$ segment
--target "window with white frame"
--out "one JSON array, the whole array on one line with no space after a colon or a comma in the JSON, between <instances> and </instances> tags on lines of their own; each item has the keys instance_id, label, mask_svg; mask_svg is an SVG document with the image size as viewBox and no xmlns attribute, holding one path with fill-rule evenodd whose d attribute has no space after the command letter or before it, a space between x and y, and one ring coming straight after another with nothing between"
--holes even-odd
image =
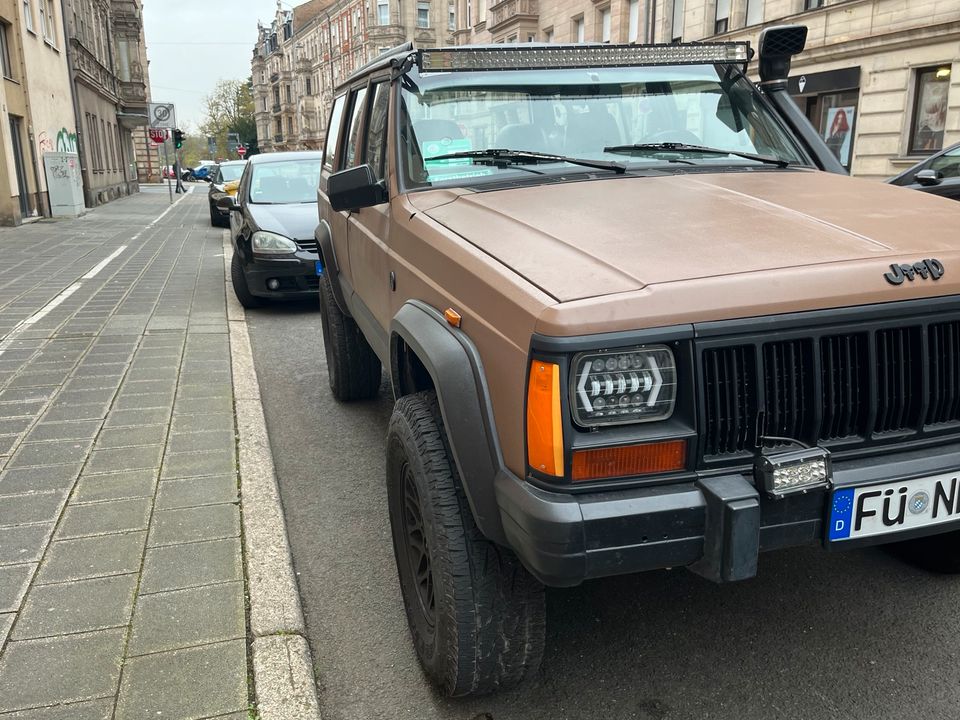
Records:
<instances>
[{"instance_id":1,"label":"window with white frame","mask_svg":"<svg viewBox=\"0 0 960 720\"><path fill-rule=\"evenodd\" d=\"M554 30L552 27L544 30L544 41L551 44L554 40Z\"/></svg>"},{"instance_id":2,"label":"window with white frame","mask_svg":"<svg viewBox=\"0 0 960 720\"><path fill-rule=\"evenodd\" d=\"M448 5L448 30L452 31L456 30L456 16L455 5L452 1Z\"/></svg>"},{"instance_id":3,"label":"window with white frame","mask_svg":"<svg viewBox=\"0 0 960 720\"><path fill-rule=\"evenodd\" d=\"M719 34L727 32L729 23L730 7L730 0L717 0L716 5L714 33Z\"/></svg>"},{"instance_id":4,"label":"window with white frame","mask_svg":"<svg viewBox=\"0 0 960 720\"><path fill-rule=\"evenodd\" d=\"M602 42L610 42L611 36L611 9L608 7L599 11L599 40Z\"/></svg>"},{"instance_id":5,"label":"window with white frame","mask_svg":"<svg viewBox=\"0 0 960 720\"><path fill-rule=\"evenodd\" d=\"M417 28L426 28L430 27L429 21L430 9L430 5L429 0L418 0L417 5Z\"/></svg>"},{"instance_id":6,"label":"window with white frame","mask_svg":"<svg viewBox=\"0 0 960 720\"><path fill-rule=\"evenodd\" d=\"M55 44L56 32L55 5L49 0L38 0L38 5L40 17L42 35L50 43Z\"/></svg>"},{"instance_id":7,"label":"window with white frame","mask_svg":"<svg viewBox=\"0 0 960 720\"><path fill-rule=\"evenodd\" d=\"M33 10L32 9L31 0L23 0L24 21L27 30L33 32L34 32Z\"/></svg>"},{"instance_id":8,"label":"window with white frame","mask_svg":"<svg viewBox=\"0 0 960 720\"><path fill-rule=\"evenodd\" d=\"M640 4L639 0L630 0L629 4L628 27L628 35L627 40L631 43L637 42L639 35L640 13Z\"/></svg>"},{"instance_id":9,"label":"window with white frame","mask_svg":"<svg viewBox=\"0 0 960 720\"><path fill-rule=\"evenodd\" d=\"M466 5L466 27L472 27L472 0L467 0Z\"/></svg>"},{"instance_id":10,"label":"window with white frame","mask_svg":"<svg viewBox=\"0 0 960 720\"><path fill-rule=\"evenodd\" d=\"M382 26L388 25L390 21L390 17L388 0L378 0L377 4L378 20L378 24Z\"/></svg>"},{"instance_id":11,"label":"window with white frame","mask_svg":"<svg viewBox=\"0 0 960 720\"><path fill-rule=\"evenodd\" d=\"M575 41L581 43L585 41L585 24L584 19L582 16L573 20L573 33Z\"/></svg>"},{"instance_id":12,"label":"window with white frame","mask_svg":"<svg viewBox=\"0 0 960 720\"><path fill-rule=\"evenodd\" d=\"M671 41L678 42L682 40L683 30L683 13L684 9L683 0L674 0L673 4L671 34Z\"/></svg>"},{"instance_id":13,"label":"window with white frame","mask_svg":"<svg viewBox=\"0 0 960 720\"><path fill-rule=\"evenodd\" d=\"M746 13L745 21L747 26L759 24L763 21L763 0L747 0Z\"/></svg>"},{"instance_id":14,"label":"window with white frame","mask_svg":"<svg viewBox=\"0 0 960 720\"><path fill-rule=\"evenodd\" d=\"M13 79L13 68L9 48L8 24L0 22L0 64L2 64L2 73L4 77Z\"/></svg>"}]
</instances>

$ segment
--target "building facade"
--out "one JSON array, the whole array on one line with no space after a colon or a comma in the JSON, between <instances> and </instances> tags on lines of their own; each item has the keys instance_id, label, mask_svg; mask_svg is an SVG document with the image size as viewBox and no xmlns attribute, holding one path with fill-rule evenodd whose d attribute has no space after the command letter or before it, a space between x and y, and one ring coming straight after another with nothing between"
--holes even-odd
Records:
<instances>
[{"instance_id":1,"label":"building facade","mask_svg":"<svg viewBox=\"0 0 960 720\"><path fill-rule=\"evenodd\" d=\"M142 60L142 11L139 0L65 0L72 77L74 85L79 148L86 206L93 207L138 190L137 157L133 131L147 123L147 82L146 65Z\"/></svg>"},{"instance_id":2,"label":"building facade","mask_svg":"<svg viewBox=\"0 0 960 720\"><path fill-rule=\"evenodd\" d=\"M423 47L452 44L450 4L436 0L419 0L413 3L396 0L309 0L291 10L284 10L278 1L275 18L268 26L260 25L252 62L253 89L259 148L264 151L322 148L326 133L327 115L335 88L354 71L383 51L410 40Z\"/></svg>"},{"instance_id":3,"label":"building facade","mask_svg":"<svg viewBox=\"0 0 960 720\"><path fill-rule=\"evenodd\" d=\"M50 214L44 159L45 153L73 150L76 133L71 102L71 90L64 51L65 41L59 4L51 0L1 0L0 5L0 61L3 77L0 93L0 224L15 225L31 218Z\"/></svg>"},{"instance_id":4,"label":"building facade","mask_svg":"<svg viewBox=\"0 0 960 720\"><path fill-rule=\"evenodd\" d=\"M756 41L763 26L785 23L803 23L809 28L806 52L794 59L789 89L810 120L853 175L880 179L891 176L940 149L960 140L960 0L494 0L455 0L451 8L457 44L512 42L655 42L698 41L710 39Z\"/></svg>"}]
</instances>

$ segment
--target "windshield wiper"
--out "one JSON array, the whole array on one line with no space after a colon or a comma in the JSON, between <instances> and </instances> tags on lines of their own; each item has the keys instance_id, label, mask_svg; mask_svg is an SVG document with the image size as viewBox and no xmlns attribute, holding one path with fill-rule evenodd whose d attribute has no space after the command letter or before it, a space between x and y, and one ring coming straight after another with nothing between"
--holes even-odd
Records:
<instances>
[{"instance_id":1,"label":"windshield wiper","mask_svg":"<svg viewBox=\"0 0 960 720\"><path fill-rule=\"evenodd\" d=\"M502 149L487 149L483 150L461 151L425 158L425 161L452 159L460 158L478 160L483 164L517 164L547 162L564 162L575 165L613 171L619 174L625 173L627 168L623 164L613 161L593 160L576 158L533 151Z\"/></svg>"},{"instance_id":2,"label":"windshield wiper","mask_svg":"<svg viewBox=\"0 0 960 720\"><path fill-rule=\"evenodd\" d=\"M745 152L672 142L663 142L661 143L644 143L603 147L603 151L611 153L634 154L640 154L645 151L662 152L684 152L734 156L767 164L772 164L782 168L788 167L790 163L779 158Z\"/></svg>"}]
</instances>

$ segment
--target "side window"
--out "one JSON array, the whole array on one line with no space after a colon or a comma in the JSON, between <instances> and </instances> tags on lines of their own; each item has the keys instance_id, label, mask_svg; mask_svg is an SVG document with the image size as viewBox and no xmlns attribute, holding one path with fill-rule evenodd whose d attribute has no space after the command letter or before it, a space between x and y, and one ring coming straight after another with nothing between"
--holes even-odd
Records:
<instances>
[{"instance_id":1,"label":"side window","mask_svg":"<svg viewBox=\"0 0 960 720\"><path fill-rule=\"evenodd\" d=\"M327 129L323 163L324 167L332 170L337 147L337 144L346 96L342 95L335 99L331 112Z\"/></svg>"},{"instance_id":2,"label":"side window","mask_svg":"<svg viewBox=\"0 0 960 720\"><path fill-rule=\"evenodd\" d=\"M390 84L386 82L380 82L374 86L374 93L367 135L366 150L366 162L372 167L375 177L379 180L384 180L386 173L387 121L388 113Z\"/></svg>"},{"instance_id":3,"label":"side window","mask_svg":"<svg viewBox=\"0 0 960 720\"><path fill-rule=\"evenodd\" d=\"M932 161L929 166L933 170L937 171L942 178L949 178L960 177L960 148L955 149L947 152Z\"/></svg>"},{"instance_id":4,"label":"side window","mask_svg":"<svg viewBox=\"0 0 960 720\"><path fill-rule=\"evenodd\" d=\"M365 105L366 88L361 88L354 93L351 105L351 112L348 136L344 160L337 162L340 169L352 167L356 165L360 155L360 146L362 139L363 120Z\"/></svg>"}]
</instances>

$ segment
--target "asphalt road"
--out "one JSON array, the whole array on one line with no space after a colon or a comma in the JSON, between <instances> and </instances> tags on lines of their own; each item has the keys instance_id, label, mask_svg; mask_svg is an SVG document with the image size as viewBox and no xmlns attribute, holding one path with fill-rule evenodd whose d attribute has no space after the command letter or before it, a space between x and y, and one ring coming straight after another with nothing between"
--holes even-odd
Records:
<instances>
[{"instance_id":1,"label":"asphalt road","mask_svg":"<svg viewBox=\"0 0 960 720\"><path fill-rule=\"evenodd\" d=\"M487 698L449 701L436 697L420 673L406 629L389 534L384 484L383 445L391 405L385 385L380 401L340 405L329 394L316 304L297 304L250 311L247 316L319 684L322 716L327 720L416 719L498 720L746 718L956 718L960 713L960 578L929 575L877 549L830 554L811 547L762 555L758 579L719 587L682 570L595 581L575 589L548 591L548 634L545 660L537 677L519 690Z\"/></svg>"}]
</instances>

